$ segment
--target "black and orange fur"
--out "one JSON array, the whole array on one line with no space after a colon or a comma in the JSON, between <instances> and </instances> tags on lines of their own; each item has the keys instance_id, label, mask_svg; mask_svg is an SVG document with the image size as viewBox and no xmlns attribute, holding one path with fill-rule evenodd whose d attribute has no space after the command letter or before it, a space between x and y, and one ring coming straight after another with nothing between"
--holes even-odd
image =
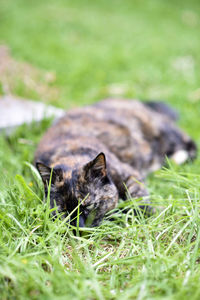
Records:
<instances>
[{"instance_id":1,"label":"black and orange fur","mask_svg":"<svg viewBox=\"0 0 200 300\"><path fill-rule=\"evenodd\" d=\"M88 107L73 109L69 111L49 129L42 139L35 154L35 161L44 183L46 191L52 169L53 168L50 200L52 208L56 202L57 210L65 215L73 211L81 200L86 199L81 203L80 226L84 226L86 220L91 211L95 212L95 217L91 226L97 226L107 212L116 207L119 198L126 199L128 195L135 198L141 198L141 208L148 202L148 194L144 181L147 174L159 168L164 164L165 156L174 159L177 163L181 163L188 159L193 159L196 155L196 146L189 136L180 130L175 124L176 113L163 103L143 103L135 100L107 99Z\"/></svg>"}]
</instances>

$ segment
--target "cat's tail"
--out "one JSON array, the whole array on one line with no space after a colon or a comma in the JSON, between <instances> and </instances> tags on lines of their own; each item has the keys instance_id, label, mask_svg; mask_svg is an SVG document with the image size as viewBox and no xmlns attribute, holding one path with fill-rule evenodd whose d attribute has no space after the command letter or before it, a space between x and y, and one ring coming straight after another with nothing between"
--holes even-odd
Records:
<instances>
[{"instance_id":1,"label":"cat's tail","mask_svg":"<svg viewBox=\"0 0 200 300\"><path fill-rule=\"evenodd\" d=\"M158 101L149 101L144 104L153 110L157 112L165 115L169 117L171 120L176 121L179 119L179 115L177 111L173 109L168 105L164 102Z\"/></svg>"}]
</instances>

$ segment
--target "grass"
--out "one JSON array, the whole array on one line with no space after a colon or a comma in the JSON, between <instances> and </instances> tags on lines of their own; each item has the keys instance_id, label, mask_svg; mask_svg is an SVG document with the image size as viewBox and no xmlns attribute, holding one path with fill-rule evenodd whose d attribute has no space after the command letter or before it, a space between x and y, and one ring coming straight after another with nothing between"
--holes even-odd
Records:
<instances>
[{"instance_id":1,"label":"grass","mask_svg":"<svg viewBox=\"0 0 200 300\"><path fill-rule=\"evenodd\" d=\"M45 130L50 124L50 120L44 120L41 124L23 125L10 137L0 136L0 299L189 299L200 299L199 278L200 274L199 261L200 226L199 205L200 191L199 158L193 163L178 167L169 162L168 167L150 176L148 184L154 206L161 208L155 216L145 219L142 215L138 218L134 217L132 208L138 204L134 201L120 202L112 223L107 217L99 228L86 229L79 236L75 236L72 229L64 221L58 220L52 222L49 212L48 202L44 204L41 184L34 172L25 162L32 162L37 143ZM14 59L21 63L28 63L43 74L45 72L55 74L55 78L48 86L59 91L59 99L53 91L46 99L44 93L25 85L19 74L15 74L17 84L12 88L12 92L19 96L45 100L65 108L91 103L104 97L120 95L119 96L146 99L165 99L180 111L179 125L191 135L200 146L200 120L199 116L200 104L199 82L200 78L200 42L199 37L200 15L199 1L165 1L153 0L145 1L117 0L107 1L67 0L47 1L3 0L0 4L0 42L9 46ZM0 89L1 94L5 93L1 82ZM129 209L127 214L122 213L123 208ZM38 85L43 84L38 76Z\"/></svg>"}]
</instances>

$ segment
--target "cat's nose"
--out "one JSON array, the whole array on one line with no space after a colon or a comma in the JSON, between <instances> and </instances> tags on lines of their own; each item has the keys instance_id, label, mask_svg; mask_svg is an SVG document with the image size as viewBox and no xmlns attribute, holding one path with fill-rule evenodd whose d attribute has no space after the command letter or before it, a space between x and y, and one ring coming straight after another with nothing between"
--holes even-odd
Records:
<instances>
[{"instance_id":1,"label":"cat's nose","mask_svg":"<svg viewBox=\"0 0 200 300\"><path fill-rule=\"evenodd\" d=\"M81 215L79 215L79 227L85 227L85 218Z\"/></svg>"}]
</instances>

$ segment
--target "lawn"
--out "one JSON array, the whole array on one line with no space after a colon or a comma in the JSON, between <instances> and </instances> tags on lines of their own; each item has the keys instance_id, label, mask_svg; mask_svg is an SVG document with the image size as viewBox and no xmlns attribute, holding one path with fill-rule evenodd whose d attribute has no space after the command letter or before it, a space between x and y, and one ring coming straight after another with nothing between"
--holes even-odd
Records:
<instances>
[{"instance_id":1,"label":"lawn","mask_svg":"<svg viewBox=\"0 0 200 300\"><path fill-rule=\"evenodd\" d=\"M24 125L9 137L0 134L0 299L152 299L200 299L199 279L200 275L200 173L200 161L199 156L194 162L177 167L169 161L167 167L151 175L147 181L153 204L157 210L156 214L147 219L142 216L134 217L132 208L138 204L135 200L120 202L111 222L107 217L99 228L83 229L79 234L75 235L69 225L59 219L53 222L50 217L48 203L43 203L43 192L39 178L31 165L37 144L44 132L50 124L51 120L45 120L40 124ZM17 68L11 68L9 72L2 75L0 66L0 94L11 93L21 97L44 101L66 109L94 102L100 99L112 96L146 99L163 99L177 109L180 114L179 125L195 139L196 143L200 146L200 54L200 1L124 0L56 0L31 1L23 0L0 0L0 44L5 45L10 49L13 65L17 64ZM121 212L124 208L128 209L127 214Z\"/></svg>"}]
</instances>

